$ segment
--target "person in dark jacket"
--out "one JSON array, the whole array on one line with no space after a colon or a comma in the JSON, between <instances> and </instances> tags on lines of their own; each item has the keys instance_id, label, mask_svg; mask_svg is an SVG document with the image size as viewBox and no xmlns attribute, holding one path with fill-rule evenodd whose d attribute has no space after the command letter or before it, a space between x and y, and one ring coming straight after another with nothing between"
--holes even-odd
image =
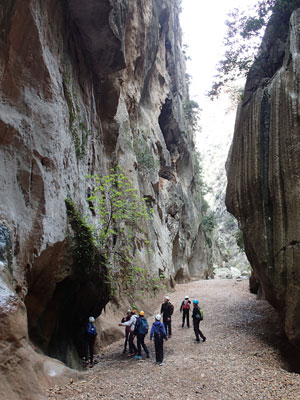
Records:
<instances>
[{"instance_id":1,"label":"person in dark jacket","mask_svg":"<svg viewBox=\"0 0 300 400\"><path fill-rule=\"evenodd\" d=\"M141 348L143 348L146 354L146 358L150 357L148 349L145 343L144 342L145 337L148 331L148 324L146 319L144 316L144 311L140 311L139 313L139 317L136 322L135 331L135 332L137 339L137 345L138 353L136 357L134 357L138 360L142 358L141 355Z\"/></svg>"},{"instance_id":2,"label":"person in dark jacket","mask_svg":"<svg viewBox=\"0 0 300 400\"><path fill-rule=\"evenodd\" d=\"M163 351L163 339L167 340L167 335L166 330L164 325L161 321L161 315L159 314L155 316L155 321L152 325L152 327L150 333L150 340L151 342L154 335L154 341L156 358L156 362L163 366L163 360L164 356Z\"/></svg>"},{"instance_id":3,"label":"person in dark jacket","mask_svg":"<svg viewBox=\"0 0 300 400\"><path fill-rule=\"evenodd\" d=\"M95 320L93 316L89 317L89 322L87 328L87 345L86 356L86 360L88 360L88 353L89 351L89 355L90 367L93 367L94 363L93 357L94 355L94 346L96 338L97 333L96 328L94 324Z\"/></svg>"},{"instance_id":4,"label":"person in dark jacket","mask_svg":"<svg viewBox=\"0 0 300 400\"><path fill-rule=\"evenodd\" d=\"M182 312L182 327L184 327L185 321L186 318L187 324L188 329L190 325L189 322L189 316L191 301L189 300L189 296L185 296L185 298L182 302L180 309L180 312Z\"/></svg>"},{"instance_id":5,"label":"person in dark jacket","mask_svg":"<svg viewBox=\"0 0 300 400\"><path fill-rule=\"evenodd\" d=\"M173 313L174 309L173 305L170 303L169 298L168 296L165 296L161 307L160 314L164 315L163 316L163 323L165 327L168 337L171 337L172 333L171 321L171 317Z\"/></svg>"},{"instance_id":6,"label":"person in dark jacket","mask_svg":"<svg viewBox=\"0 0 300 400\"><path fill-rule=\"evenodd\" d=\"M125 326L125 340L124 345L123 354L126 354L127 345L129 338L130 330L130 326ZM127 314L127 315L122 318L121 323L129 321L131 317L131 309L128 309Z\"/></svg>"},{"instance_id":7,"label":"person in dark jacket","mask_svg":"<svg viewBox=\"0 0 300 400\"><path fill-rule=\"evenodd\" d=\"M199 336L199 334L202 339L204 343L206 339L206 338L201 331L199 327L201 319L202 319L199 306L198 305L199 301L195 299L194 301L193 299L193 311L192 315L193 321L194 330L196 338L196 342L200 342Z\"/></svg>"}]
</instances>

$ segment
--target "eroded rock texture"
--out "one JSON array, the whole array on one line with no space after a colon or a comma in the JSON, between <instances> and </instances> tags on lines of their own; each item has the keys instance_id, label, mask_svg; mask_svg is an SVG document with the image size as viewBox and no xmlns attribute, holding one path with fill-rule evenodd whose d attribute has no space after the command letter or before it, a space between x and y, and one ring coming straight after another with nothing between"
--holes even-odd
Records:
<instances>
[{"instance_id":1,"label":"eroded rock texture","mask_svg":"<svg viewBox=\"0 0 300 400\"><path fill-rule=\"evenodd\" d=\"M38 380L60 375L61 371L57 366L48 373L42 358L37 356L29 345L29 339L45 354L61 360L71 366L76 366L83 351L80 333L88 315L98 316L109 299L105 263L101 257L93 264L77 266L74 260L69 242L70 236L74 239L79 228L77 222L68 218L65 199L70 197L82 216L91 215L86 199L90 193L85 175L94 173L105 174L112 165L119 164L138 190L141 196L145 196L155 211L146 228L153 252L139 249L140 259L154 277L160 274L180 282L191 277L207 277L210 273L210 256L201 227L201 198L196 199L193 156L193 143L184 115L184 103L187 99L177 0L142 0L138 2L125 0L25 0L12 0L0 4L0 71L1 93L0 122L0 218L1 291L0 295L1 331L1 384L6 390L5 399L38 399ZM17 376L22 377L13 385Z\"/></svg>"},{"instance_id":2,"label":"eroded rock texture","mask_svg":"<svg viewBox=\"0 0 300 400\"><path fill-rule=\"evenodd\" d=\"M300 297L300 176L299 172L300 160L299 86L300 56L299 50L300 38L300 8L292 14L291 18L272 19L266 32L262 53L250 72L246 86L245 99L238 111L233 142L228 161L228 182L226 203L229 211L236 216L244 235L247 255L254 270L255 277L262 287L266 298L278 311L281 316L284 329L290 341L300 347L300 319L299 315ZM253 281L252 290L257 290L257 282Z\"/></svg>"}]
</instances>

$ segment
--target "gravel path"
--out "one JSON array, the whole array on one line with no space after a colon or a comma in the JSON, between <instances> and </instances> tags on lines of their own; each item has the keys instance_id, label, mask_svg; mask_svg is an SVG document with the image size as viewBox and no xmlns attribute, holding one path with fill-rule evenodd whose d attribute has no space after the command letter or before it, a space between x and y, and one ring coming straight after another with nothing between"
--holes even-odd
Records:
<instances>
[{"instance_id":1,"label":"gravel path","mask_svg":"<svg viewBox=\"0 0 300 400\"><path fill-rule=\"evenodd\" d=\"M137 361L121 354L123 341L112 344L103 350L97 365L84 374L84 380L60 388L56 387L46 391L49 398L69 400L120 399L177 399L234 400L239 399L248 400L295 400L300 399L300 375L288 372L287 367L281 357L278 347L282 342L278 328L278 321L275 313L267 302L258 300L248 292L248 281L220 280L207 280L177 286L176 291L170 296L175 308L173 320L173 335L164 345L166 365L160 366L155 364L154 348L150 344L151 358L141 361ZM208 340L204 343L194 343L193 329L181 328L181 315L178 310L186 293L192 298L198 298L204 311L204 320L199 326ZM154 317L148 317L150 327ZM159 310L152 310L154 315ZM146 343L150 340L147 336Z\"/></svg>"}]
</instances>

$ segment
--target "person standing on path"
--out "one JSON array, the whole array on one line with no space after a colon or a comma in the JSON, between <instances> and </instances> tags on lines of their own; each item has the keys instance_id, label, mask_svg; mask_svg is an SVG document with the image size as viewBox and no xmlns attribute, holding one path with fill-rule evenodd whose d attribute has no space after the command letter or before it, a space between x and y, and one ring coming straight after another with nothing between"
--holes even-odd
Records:
<instances>
[{"instance_id":1,"label":"person standing on path","mask_svg":"<svg viewBox=\"0 0 300 400\"><path fill-rule=\"evenodd\" d=\"M201 331L199 327L200 323L201 320L203 319L201 311L198 305L199 301L195 299L194 301L193 299L193 311L192 315L193 321L194 330L196 338L196 342L200 342L199 336L199 334L202 339L204 343L206 339L206 338Z\"/></svg>"},{"instance_id":2,"label":"person standing on path","mask_svg":"<svg viewBox=\"0 0 300 400\"><path fill-rule=\"evenodd\" d=\"M129 321L119 323L119 326L128 326L130 327L129 338L129 351L130 355L133 355L137 353L137 349L134 343L135 334L134 334L137 317L133 308L131 311L131 316Z\"/></svg>"},{"instance_id":3,"label":"person standing on path","mask_svg":"<svg viewBox=\"0 0 300 400\"><path fill-rule=\"evenodd\" d=\"M126 354L127 345L129 338L130 331L130 327L128 326L126 326L125 329L125 340L124 345L123 354ZM131 310L130 308L127 312L127 315L122 318L121 323L129 321L131 317Z\"/></svg>"},{"instance_id":4,"label":"person standing on path","mask_svg":"<svg viewBox=\"0 0 300 400\"><path fill-rule=\"evenodd\" d=\"M90 363L90 368L92 368L94 364L93 355L94 357L94 346L96 338L97 333L96 328L94 324L95 320L93 316L89 317L89 320L87 328L87 343L86 356L86 360L88 360L89 359ZM89 354L89 358L88 357L88 352Z\"/></svg>"},{"instance_id":5,"label":"person standing on path","mask_svg":"<svg viewBox=\"0 0 300 400\"><path fill-rule=\"evenodd\" d=\"M141 348L143 347L144 350L146 354L146 358L150 357L148 349L145 343L144 342L145 337L148 332L148 323L145 317L144 316L144 311L140 311L139 316L137 320L135 329L135 333L137 337L137 345L138 353L136 357L135 357L137 360L142 358L141 355Z\"/></svg>"},{"instance_id":6,"label":"person standing on path","mask_svg":"<svg viewBox=\"0 0 300 400\"><path fill-rule=\"evenodd\" d=\"M152 325L150 333L150 342L152 342L153 335L154 337L154 342L156 358L156 362L163 366L163 360L164 356L163 351L163 339L167 340L167 335L166 330L164 325L161 321L161 315L159 314L155 316L155 321Z\"/></svg>"},{"instance_id":7,"label":"person standing on path","mask_svg":"<svg viewBox=\"0 0 300 400\"><path fill-rule=\"evenodd\" d=\"M173 313L174 309L174 306L171 304L169 300L170 300L168 296L164 296L163 304L162 304L160 312L163 316L163 323L165 327L165 329L168 335L168 337L171 337L172 333L171 321L171 317Z\"/></svg>"},{"instance_id":8,"label":"person standing on path","mask_svg":"<svg viewBox=\"0 0 300 400\"><path fill-rule=\"evenodd\" d=\"M182 303L180 308L180 312L182 312L182 327L183 329L185 322L185 318L187 322L187 328L191 327L190 326L189 321L189 316L191 301L189 300L189 296L185 296L185 298Z\"/></svg>"}]
</instances>

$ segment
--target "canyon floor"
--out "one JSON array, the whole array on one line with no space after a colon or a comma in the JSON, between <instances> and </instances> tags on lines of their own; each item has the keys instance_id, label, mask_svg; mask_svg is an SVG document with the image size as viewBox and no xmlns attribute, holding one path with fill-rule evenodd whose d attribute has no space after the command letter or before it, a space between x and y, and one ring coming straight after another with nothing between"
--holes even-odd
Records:
<instances>
[{"instance_id":1,"label":"canyon floor","mask_svg":"<svg viewBox=\"0 0 300 400\"><path fill-rule=\"evenodd\" d=\"M266 301L257 300L248 290L248 281L220 280L206 280L176 286L176 290L170 296L175 308L172 325L174 334L164 345L164 365L160 366L155 363L154 346L149 344L149 336L145 341L151 353L151 358L140 361L122 355L123 341L117 342L103 349L97 357L99 362L94 367L83 373L83 380L60 387L51 388L46 393L47 398L68 400L123 399L186 399L225 400L229 399L278 400L293 400L300 399L300 375L290 372L289 366L281 354L288 349L279 329L276 313ZM186 294L192 298L198 298L204 311L204 319L199 326L207 338L206 342L194 343L193 328L181 328L181 316L179 309L181 302ZM150 326L158 309L153 311L153 316L146 316Z\"/></svg>"}]
</instances>

